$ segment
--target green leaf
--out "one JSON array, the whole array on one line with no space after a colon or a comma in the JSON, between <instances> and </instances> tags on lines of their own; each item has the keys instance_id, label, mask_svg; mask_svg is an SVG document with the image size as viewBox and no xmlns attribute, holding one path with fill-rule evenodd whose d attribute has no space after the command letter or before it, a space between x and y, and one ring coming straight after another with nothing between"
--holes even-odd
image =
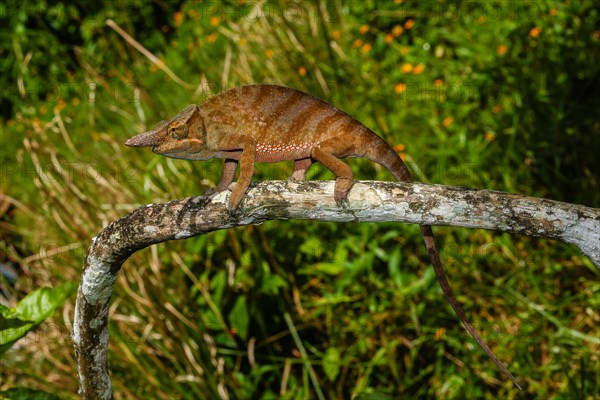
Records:
<instances>
[{"instance_id":1,"label":"green leaf","mask_svg":"<svg viewBox=\"0 0 600 400\"><path fill-rule=\"evenodd\" d=\"M243 340L247 340L249 321L250 323L247 307L246 300L246 296L240 296L236 301L229 315L229 319L230 327L235 329L237 333Z\"/></svg>"},{"instance_id":2,"label":"green leaf","mask_svg":"<svg viewBox=\"0 0 600 400\"><path fill-rule=\"evenodd\" d=\"M338 275L342 273L345 269L344 265L340 263L334 263L322 262L318 263L299 269L298 272L299 274L312 275L326 274L327 275Z\"/></svg>"},{"instance_id":3,"label":"green leaf","mask_svg":"<svg viewBox=\"0 0 600 400\"><path fill-rule=\"evenodd\" d=\"M15 308L10 308L0 305L0 354L7 350L19 339L53 314L56 309L64 304L65 300L76 290L76 284L72 282L68 282L55 288L41 288L30 293L18 303Z\"/></svg>"},{"instance_id":4,"label":"green leaf","mask_svg":"<svg viewBox=\"0 0 600 400\"><path fill-rule=\"evenodd\" d=\"M27 388L12 388L2 392L0 392L0 398L7 400L59 400L60 398L53 394L41 391L31 389Z\"/></svg>"},{"instance_id":5,"label":"green leaf","mask_svg":"<svg viewBox=\"0 0 600 400\"><path fill-rule=\"evenodd\" d=\"M281 277L282 276L276 275L267 275L262 279L262 283L260 289L261 293L264 293L272 295L277 295L280 288L286 289L288 285L286 280Z\"/></svg>"},{"instance_id":6,"label":"green leaf","mask_svg":"<svg viewBox=\"0 0 600 400\"><path fill-rule=\"evenodd\" d=\"M381 393L374 392L374 393L365 394L365 393L358 394L354 399L355 400L392 400L392 397L386 395Z\"/></svg>"},{"instance_id":7,"label":"green leaf","mask_svg":"<svg viewBox=\"0 0 600 400\"><path fill-rule=\"evenodd\" d=\"M334 381L338 374L341 365L340 360L340 351L335 347L329 347L326 351L323 357L323 369L330 381Z\"/></svg>"}]
</instances>

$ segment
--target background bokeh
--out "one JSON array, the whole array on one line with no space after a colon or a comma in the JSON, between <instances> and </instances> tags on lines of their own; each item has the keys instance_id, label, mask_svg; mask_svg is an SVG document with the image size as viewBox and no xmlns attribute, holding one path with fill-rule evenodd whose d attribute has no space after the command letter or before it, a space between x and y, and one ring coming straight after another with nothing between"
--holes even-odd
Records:
<instances>
[{"instance_id":1,"label":"background bokeh","mask_svg":"<svg viewBox=\"0 0 600 400\"><path fill-rule=\"evenodd\" d=\"M168 159L122 145L127 138L222 90L249 83L276 83L301 89L333 103L377 132L399 152L419 181L499 190L600 207L600 18L597 0L502 1L233 1L107 0L75 2L7 0L0 5L0 233L1 299L8 308L35 289L78 280L89 241L107 224L143 204L197 195L219 181L221 161L195 162ZM468 336L439 290L417 227L394 224L335 224L287 221L216 232L201 237L166 243L143 250L126 262L117 283L110 314L110 365L116 398L205 399L406 398L593 398L600 390L600 289L598 269L575 248L557 242L486 231L439 227L435 229L448 277L467 314L498 355L527 388L522 393L512 386ZM0 391L18 387L46 391L67 399L77 397L76 365L69 337L74 298L70 296L56 314L0 356ZM386 171L366 160L350 160L357 179L392 179ZM284 179L291 173L292 163L259 165L255 179ZM316 164L309 170L309 179L333 179L331 172Z\"/></svg>"}]
</instances>

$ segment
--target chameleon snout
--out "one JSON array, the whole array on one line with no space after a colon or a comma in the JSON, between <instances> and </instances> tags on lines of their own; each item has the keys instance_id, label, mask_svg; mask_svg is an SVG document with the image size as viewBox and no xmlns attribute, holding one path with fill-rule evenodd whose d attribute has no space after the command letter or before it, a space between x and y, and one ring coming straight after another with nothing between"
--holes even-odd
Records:
<instances>
[{"instance_id":1,"label":"chameleon snout","mask_svg":"<svg viewBox=\"0 0 600 400\"><path fill-rule=\"evenodd\" d=\"M162 142L162 138L158 131L149 131L135 136L129 139L125 143L125 145L133 147L142 147L153 146L153 147L158 145Z\"/></svg>"}]
</instances>

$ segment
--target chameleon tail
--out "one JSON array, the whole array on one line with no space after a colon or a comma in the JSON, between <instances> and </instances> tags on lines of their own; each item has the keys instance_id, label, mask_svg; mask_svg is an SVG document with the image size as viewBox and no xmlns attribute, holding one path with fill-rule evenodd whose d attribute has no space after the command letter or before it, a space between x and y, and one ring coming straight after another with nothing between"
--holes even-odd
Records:
<instances>
[{"instance_id":1,"label":"chameleon tail","mask_svg":"<svg viewBox=\"0 0 600 400\"><path fill-rule=\"evenodd\" d=\"M486 343L479 335L468 319L455 297L443 270L432 232L431 226L427 225L420 225L422 235L432 263L434 267L435 274L440 285L451 306L467 330L487 355L502 372L520 389L523 389L517 382L515 378L500 361Z\"/></svg>"},{"instance_id":2,"label":"chameleon tail","mask_svg":"<svg viewBox=\"0 0 600 400\"><path fill-rule=\"evenodd\" d=\"M472 325L456 299L451 289L441 264L438 251L435 242L431 226L427 225L420 225L422 235L432 263L438 281L445 296L458 317L470 334L483 350L486 354L503 373L520 389L522 389L513 376L494 354ZM365 157L385 167L398 181L413 182L410 172L402 160L395 151L380 138L378 136L378 140L370 142L374 143L367 147Z\"/></svg>"},{"instance_id":3,"label":"chameleon tail","mask_svg":"<svg viewBox=\"0 0 600 400\"><path fill-rule=\"evenodd\" d=\"M370 139L371 144L366 149L366 153L364 156L370 160L381 165L389 171L398 181L411 182L413 181L411 174L406 165L394 150L382 139L373 133L374 138Z\"/></svg>"}]
</instances>

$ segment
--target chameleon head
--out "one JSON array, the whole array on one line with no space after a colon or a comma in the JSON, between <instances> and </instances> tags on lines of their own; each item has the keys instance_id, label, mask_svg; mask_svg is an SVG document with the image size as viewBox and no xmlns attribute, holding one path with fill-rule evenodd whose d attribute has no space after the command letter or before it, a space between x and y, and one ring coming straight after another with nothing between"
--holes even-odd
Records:
<instances>
[{"instance_id":1,"label":"chameleon head","mask_svg":"<svg viewBox=\"0 0 600 400\"><path fill-rule=\"evenodd\" d=\"M200 115L200 110L198 106L194 104L187 107L168 122L164 120L160 122L150 130L135 136L127 140L125 144L132 147L151 147L154 153L174 158L193 159L203 159L202 151L204 150L204 140L202 119Z\"/></svg>"}]
</instances>

